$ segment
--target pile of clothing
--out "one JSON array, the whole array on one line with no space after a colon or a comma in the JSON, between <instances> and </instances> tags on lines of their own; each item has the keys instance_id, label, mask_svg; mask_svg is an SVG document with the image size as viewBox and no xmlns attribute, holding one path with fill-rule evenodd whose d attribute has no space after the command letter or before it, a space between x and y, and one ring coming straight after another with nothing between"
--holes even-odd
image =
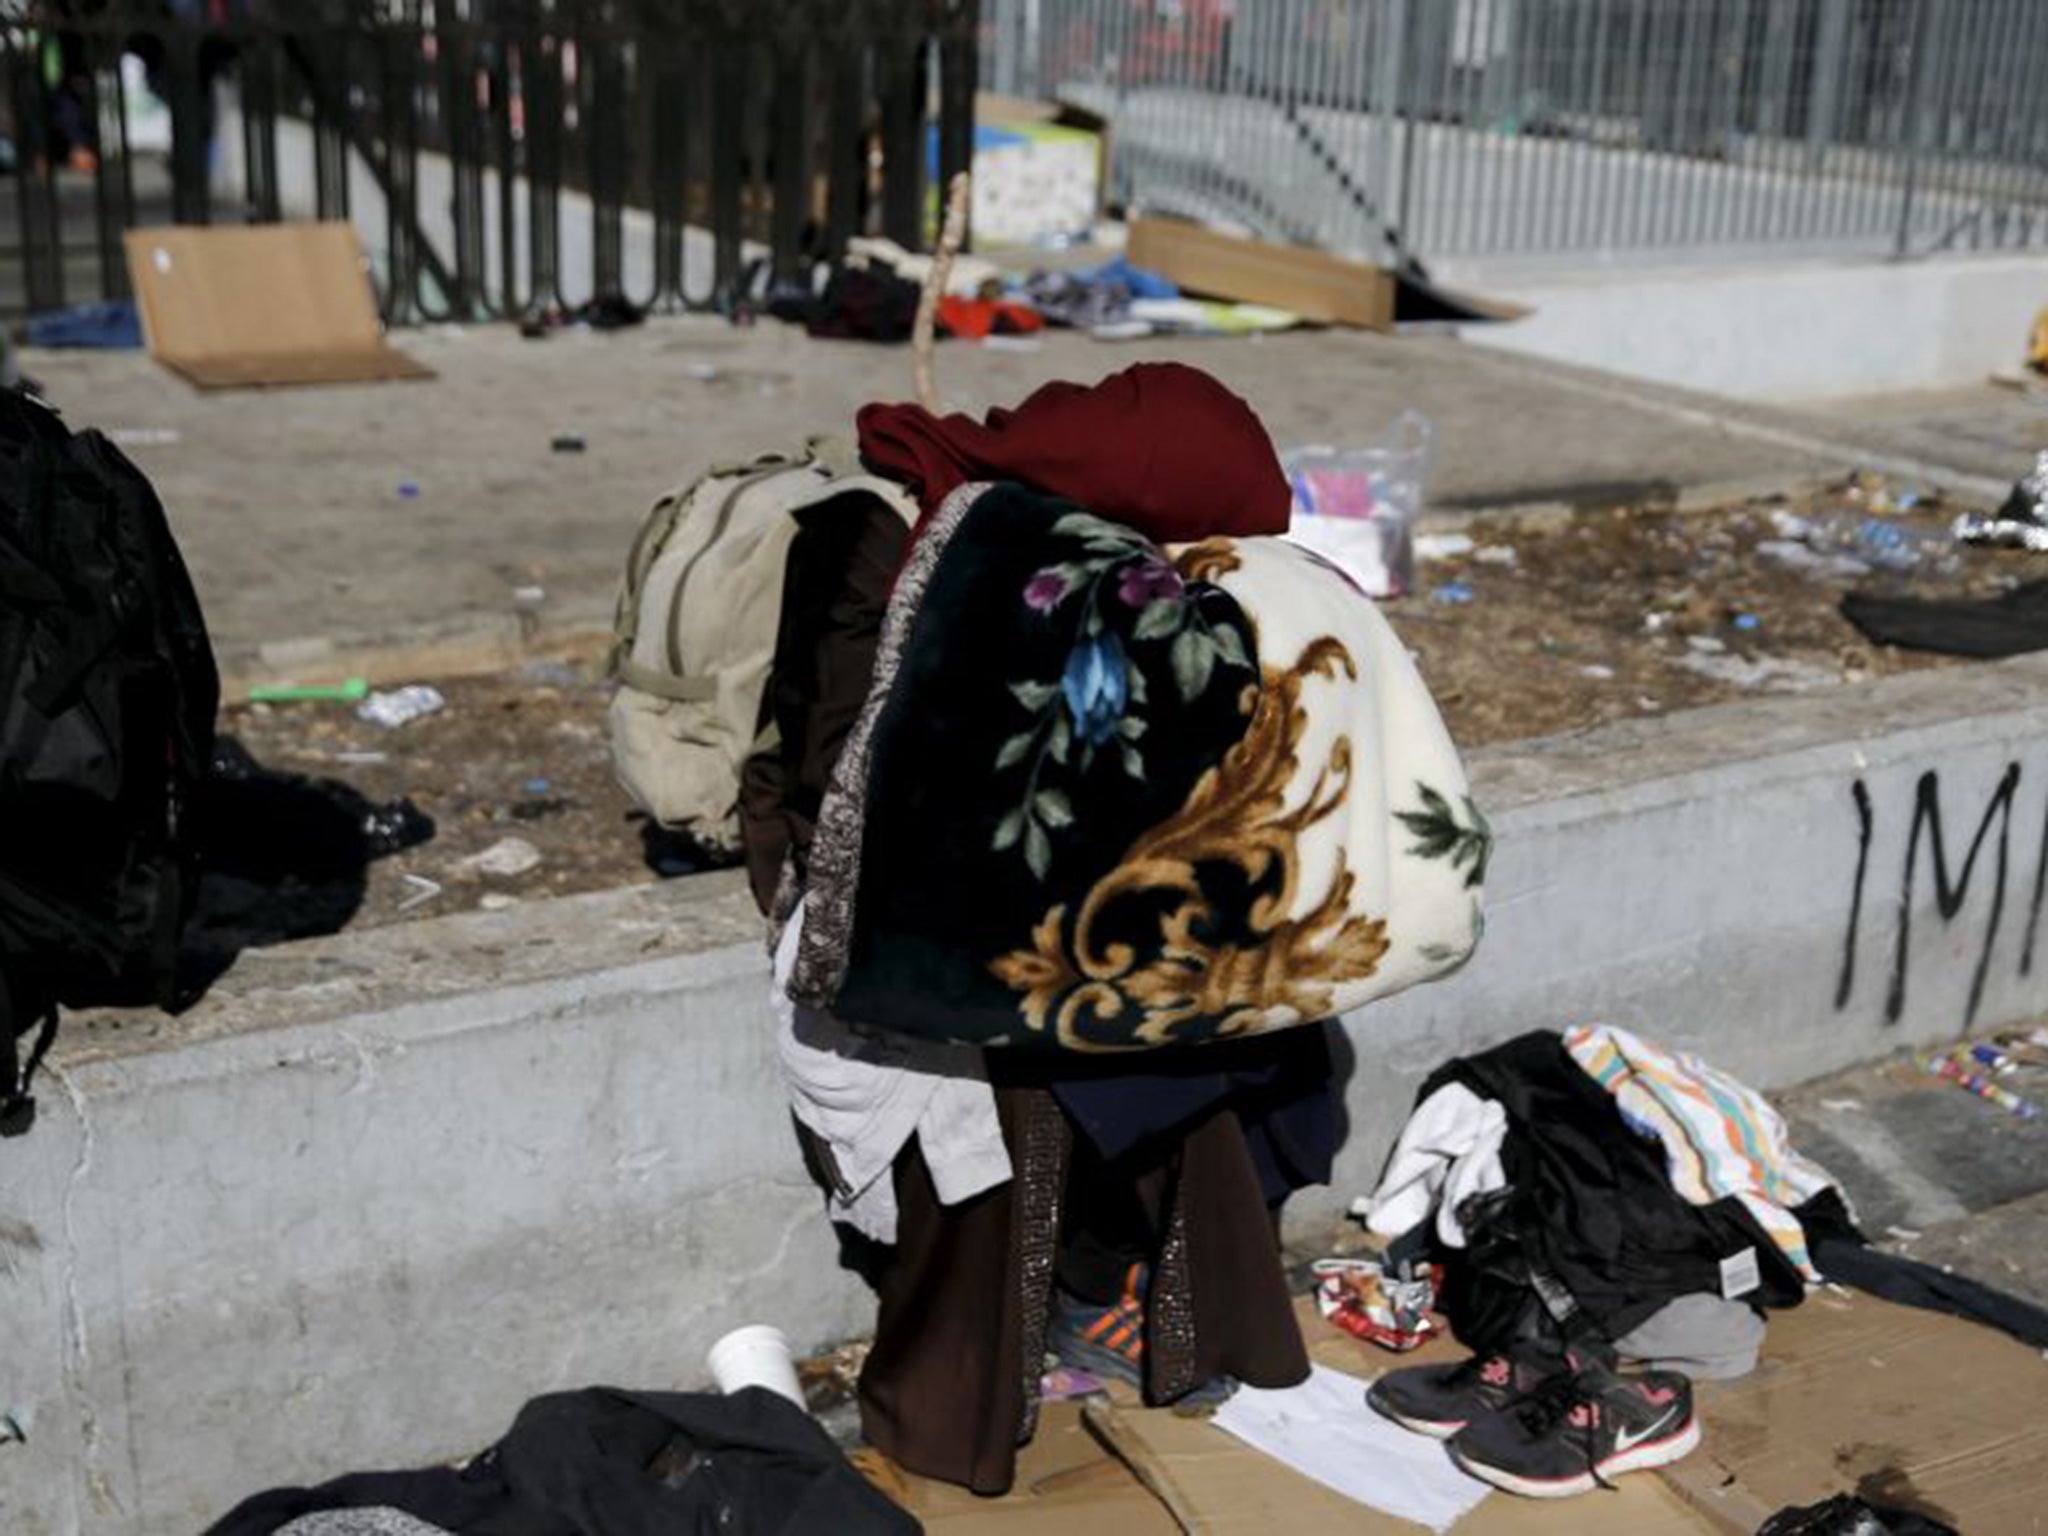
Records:
<instances>
[{"instance_id":1,"label":"pile of clothing","mask_svg":"<svg viewBox=\"0 0 2048 1536\"><path fill-rule=\"evenodd\" d=\"M936 309L936 330L942 336L970 339L1031 335L1049 326L1085 330L1100 340L1124 340L1156 335L1223 336L1287 329L1300 324L1299 316L1271 307L1190 298L1165 276L1136 266L1119 254L1097 265L1031 273L1021 278L980 257L957 256ZM934 259L878 237L853 238L839 263L818 268L804 281L772 288L765 285L766 267L760 267L741 287L758 295L767 312L821 338L903 343L911 338L922 288Z\"/></svg>"},{"instance_id":2,"label":"pile of clothing","mask_svg":"<svg viewBox=\"0 0 2048 1536\"><path fill-rule=\"evenodd\" d=\"M1668 1051L1618 1027L1580 1026L1559 1034L1536 1032L1443 1066L1426 1081L1375 1192L1356 1208L1388 1243L1388 1274L1439 1276L1438 1303L1472 1356L1454 1365L1396 1369L1374 1383L1367 1401L1395 1423L1447 1441L1453 1458L1475 1477L1522 1495L1580 1494L1625 1473L1675 1462L1699 1444L1691 1381L1740 1377L1755 1367L1769 1309L1799 1305L1809 1287L1827 1280L1994 1325L2038 1347L2048 1346L2048 1314L1963 1277L1867 1247L1834 1180L1792 1148L1785 1122L1755 1090L1689 1054Z\"/></svg>"}]
</instances>

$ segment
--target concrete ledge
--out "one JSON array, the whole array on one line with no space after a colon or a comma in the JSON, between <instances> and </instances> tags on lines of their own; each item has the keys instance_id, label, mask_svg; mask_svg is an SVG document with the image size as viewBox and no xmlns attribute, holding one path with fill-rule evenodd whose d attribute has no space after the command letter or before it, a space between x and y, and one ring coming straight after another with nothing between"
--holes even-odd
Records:
<instances>
[{"instance_id":1,"label":"concrete ledge","mask_svg":"<svg viewBox=\"0 0 2048 1536\"><path fill-rule=\"evenodd\" d=\"M1510 325L1471 328L1475 343L1752 400L1796 400L1982 383L1990 373L2018 366L2048 278L2048 259L2033 254L1944 255L1915 261L1867 260L1672 267L1593 268L1558 274L1518 271L1510 264L1444 263L1443 278L1534 309L1532 316Z\"/></svg>"},{"instance_id":2,"label":"concrete ledge","mask_svg":"<svg viewBox=\"0 0 2048 1536\"><path fill-rule=\"evenodd\" d=\"M35 1135L0 1147L0 1409L27 1437L0 1445L0 1527L15 1536L192 1531L259 1487L472 1450L534 1392L604 1380L663 1386L700 1381L703 1345L734 1322L771 1319L809 1343L856 1331L869 1319L795 1158L767 1035L759 926L737 877L719 876L334 937L247 955L206 1002L182 1018L101 1014L69 1029ZM1763 700L1475 754L1475 784L1501 831L1487 943L1465 973L1346 1019L1350 1135L1335 1187L1297 1201L1298 1224L1323 1221L1371 1180L1421 1076L1443 1059L1529 1028L1600 1016L1699 1050L1759 1085L1780 1087L1899 1047L2048 1011L2048 951L2033 958L2048 867L2048 658L1916 675L1799 699Z\"/></svg>"}]
</instances>

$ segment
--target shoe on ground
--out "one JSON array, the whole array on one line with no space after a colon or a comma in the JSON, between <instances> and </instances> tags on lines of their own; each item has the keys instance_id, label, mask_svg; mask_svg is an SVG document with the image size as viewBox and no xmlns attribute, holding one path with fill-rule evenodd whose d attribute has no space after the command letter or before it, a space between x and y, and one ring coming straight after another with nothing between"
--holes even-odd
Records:
<instances>
[{"instance_id":1,"label":"shoe on ground","mask_svg":"<svg viewBox=\"0 0 2048 1536\"><path fill-rule=\"evenodd\" d=\"M1099 1379L1119 1381L1142 1392L1144 1387L1145 1298L1149 1277L1144 1265L1134 1265L1127 1274L1121 1299L1107 1308L1056 1289L1047 1345L1060 1364L1090 1373ZM1179 1413L1196 1414L1214 1410L1235 1391L1236 1382L1220 1376L1194 1389L1171 1405Z\"/></svg>"},{"instance_id":2,"label":"shoe on ground","mask_svg":"<svg viewBox=\"0 0 2048 1536\"><path fill-rule=\"evenodd\" d=\"M1405 1367L1384 1373L1367 1388L1367 1403L1382 1415L1410 1431L1446 1440L1474 1423L1497 1412L1569 1368L1563 1347L1539 1339L1516 1342L1503 1351L1475 1356L1454 1364Z\"/></svg>"},{"instance_id":3,"label":"shoe on ground","mask_svg":"<svg viewBox=\"0 0 2048 1536\"><path fill-rule=\"evenodd\" d=\"M1529 1497L1569 1497L1609 1484L1618 1476L1675 1463L1696 1448L1701 1438L1689 1380L1679 1373L1655 1370L1623 1375L1575 1354L1572 1369L1487 1417L1477 1419L1449 1440L1450 1455L1467 1473L1506 1491Z\"/></svg>"},{"instance_id":4,"label":"shoe on ground","mask_svg":"<svg viewBox=\"0 0 2048 1536\"><path fill-rule=\"evenodd\" d=\"M1145 1321L1144 1300L1148 1279L1144 1266L1135 1264L1127 1273L1121 1298L1107 1308L1055 1288L1048 1347L1061 1364L1136 1387L1142 1387Z\"/></svg>"}]
</instances>

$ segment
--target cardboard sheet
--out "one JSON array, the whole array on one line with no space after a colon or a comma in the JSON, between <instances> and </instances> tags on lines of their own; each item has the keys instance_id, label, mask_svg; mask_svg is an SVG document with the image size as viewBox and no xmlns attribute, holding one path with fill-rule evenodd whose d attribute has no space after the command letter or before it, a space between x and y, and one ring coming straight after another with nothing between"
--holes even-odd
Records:
<instances>
[{"instance_id":1,"label":"cardboard sheet","mask_svg":"<svg viewBox=\"0 0 2048 1536\"><path fill-rule=\"evenodd\" d=\"M1698 1387L1706 1434L1701 1450L1670 1469L1623 1478L1615 1490L1554 1502L1492 1494L1453 1527L1454 1536L1738 1536L1788 1504L1811 1504L1838 1492L1858 1492L1875 1502L1917 1509L1968 1533L2048 1532L2048 1362L2033 1350L1974 1324L1851 1295L1819 1292L1797 1309L1772 1314L1762 1364L1748 1379ZM937 1536L1169 1536L1177 1530L1207 1536L1417 1536L1426 1528L1367 1508L1279 1464L1208 1422L1141 1407L1124 1394L1087 1405L1092 1437L1074 1403L1048 1405L1039 1439L1023 1453L1017 1491L997 1501L914 1479L913 1510ZM1313 1360L1367 1379L1400 1366L1456 1360L1464 1351L1445 1338L1398 1357L1339 1333L1302 1302L1302 1323Z\"/></svg>"},{"instance_id":2,"label":"cardboard sheet","mask_svg":"<svg viewBox=\"0 0 2048 1536\"><path fill-rule=\"evenodd\" d=\"M1859 1493L1872 1502L1917 1509L1967 1533L2048 1532L2048 1359L1999 1333L1962 1320L1896 1306L1862 1295L1823 1291L1788 1313L1773 1313L1759 1370L1738 1381L1701 1384L1698 1398L1709 1430L1702 1450L1685 1465L1707 1483L1731 1478L1764 1508L1811 1503L1838 1492Z\"/></svg>"},{"instance_id":3,"label":"cardboard sheet","mask_svg":"<svg viewBox=\"0 0 2048 1536\"><path fill-rule=\"evenodd\" d=\"M1396 319L1396 283L1391 271L1319 252L1238 237L1173 220L1139 218L1130 225L1127 254L1133 265L1157 272L1194 294L1276 307L1316 322L1388 330Z\"/></svg>"},{"instance_id":4,"label":"cardboard sheet","mask_svg":"<svg viewBox=\"0 0 2048 1536\"><path fill-rule=\"evenodd\" d=\"M203 389L431 378L432 371L388 345L383 336L363 254L351 225L336 222L232 227L172 227L131 230L126 236L128 264L149 350L161 364Z\"/></svg>"},{"instance_id":5,"label":"cardboard sheet","mask_svg":"<svg viewBox=\"0 0 2048 1536\"><path fill-rule=\"evenodd\" d=\"M1177 1536L1179 1528L1167 1510L1084 1426L1079 1402L1045 1404L1037 1437L1020 1452L1016 1484L1010 1494L997 1500L981 1497L955 1487L912 1476L909 1507L930 1536L1023 1536L1027 1533L1046 1533L1050 1536Z\"/></svg>"}]
</instances>

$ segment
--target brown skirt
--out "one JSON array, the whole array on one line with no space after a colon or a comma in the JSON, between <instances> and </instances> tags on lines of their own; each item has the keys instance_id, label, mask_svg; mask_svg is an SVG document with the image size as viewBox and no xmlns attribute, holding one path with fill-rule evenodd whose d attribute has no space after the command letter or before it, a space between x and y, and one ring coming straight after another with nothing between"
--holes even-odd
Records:
<instances>
[{"instance_id":1,"label":"brown skirt","mask_svg":"<svg viewBox=\"0 0 2048 1536\"><path fill-rule=\"evenodd\" d=\"M1016 1172L1012 1182L954 1207L940 1205L923 1156L914 1141L896 1161L899 1243L880 1277L877 1340L859 1384L868 1441L910 1471L990 1494L1005 1493L1013 1481L1017 1448L1033 1434L1072 1132L1049 1091L1038 1087L1001 1087L995 1097ZM1221 1374L1267 1389L1304 1381L1310 1368L1290 1299L1271 1221L1236 1115L1224 1108L1192 1127L1148 1178L1147 1202L1162 1210L1164 1233L1146 1310L1147 1398L1169 1402Z\"/></svg>"}]
</instances>

